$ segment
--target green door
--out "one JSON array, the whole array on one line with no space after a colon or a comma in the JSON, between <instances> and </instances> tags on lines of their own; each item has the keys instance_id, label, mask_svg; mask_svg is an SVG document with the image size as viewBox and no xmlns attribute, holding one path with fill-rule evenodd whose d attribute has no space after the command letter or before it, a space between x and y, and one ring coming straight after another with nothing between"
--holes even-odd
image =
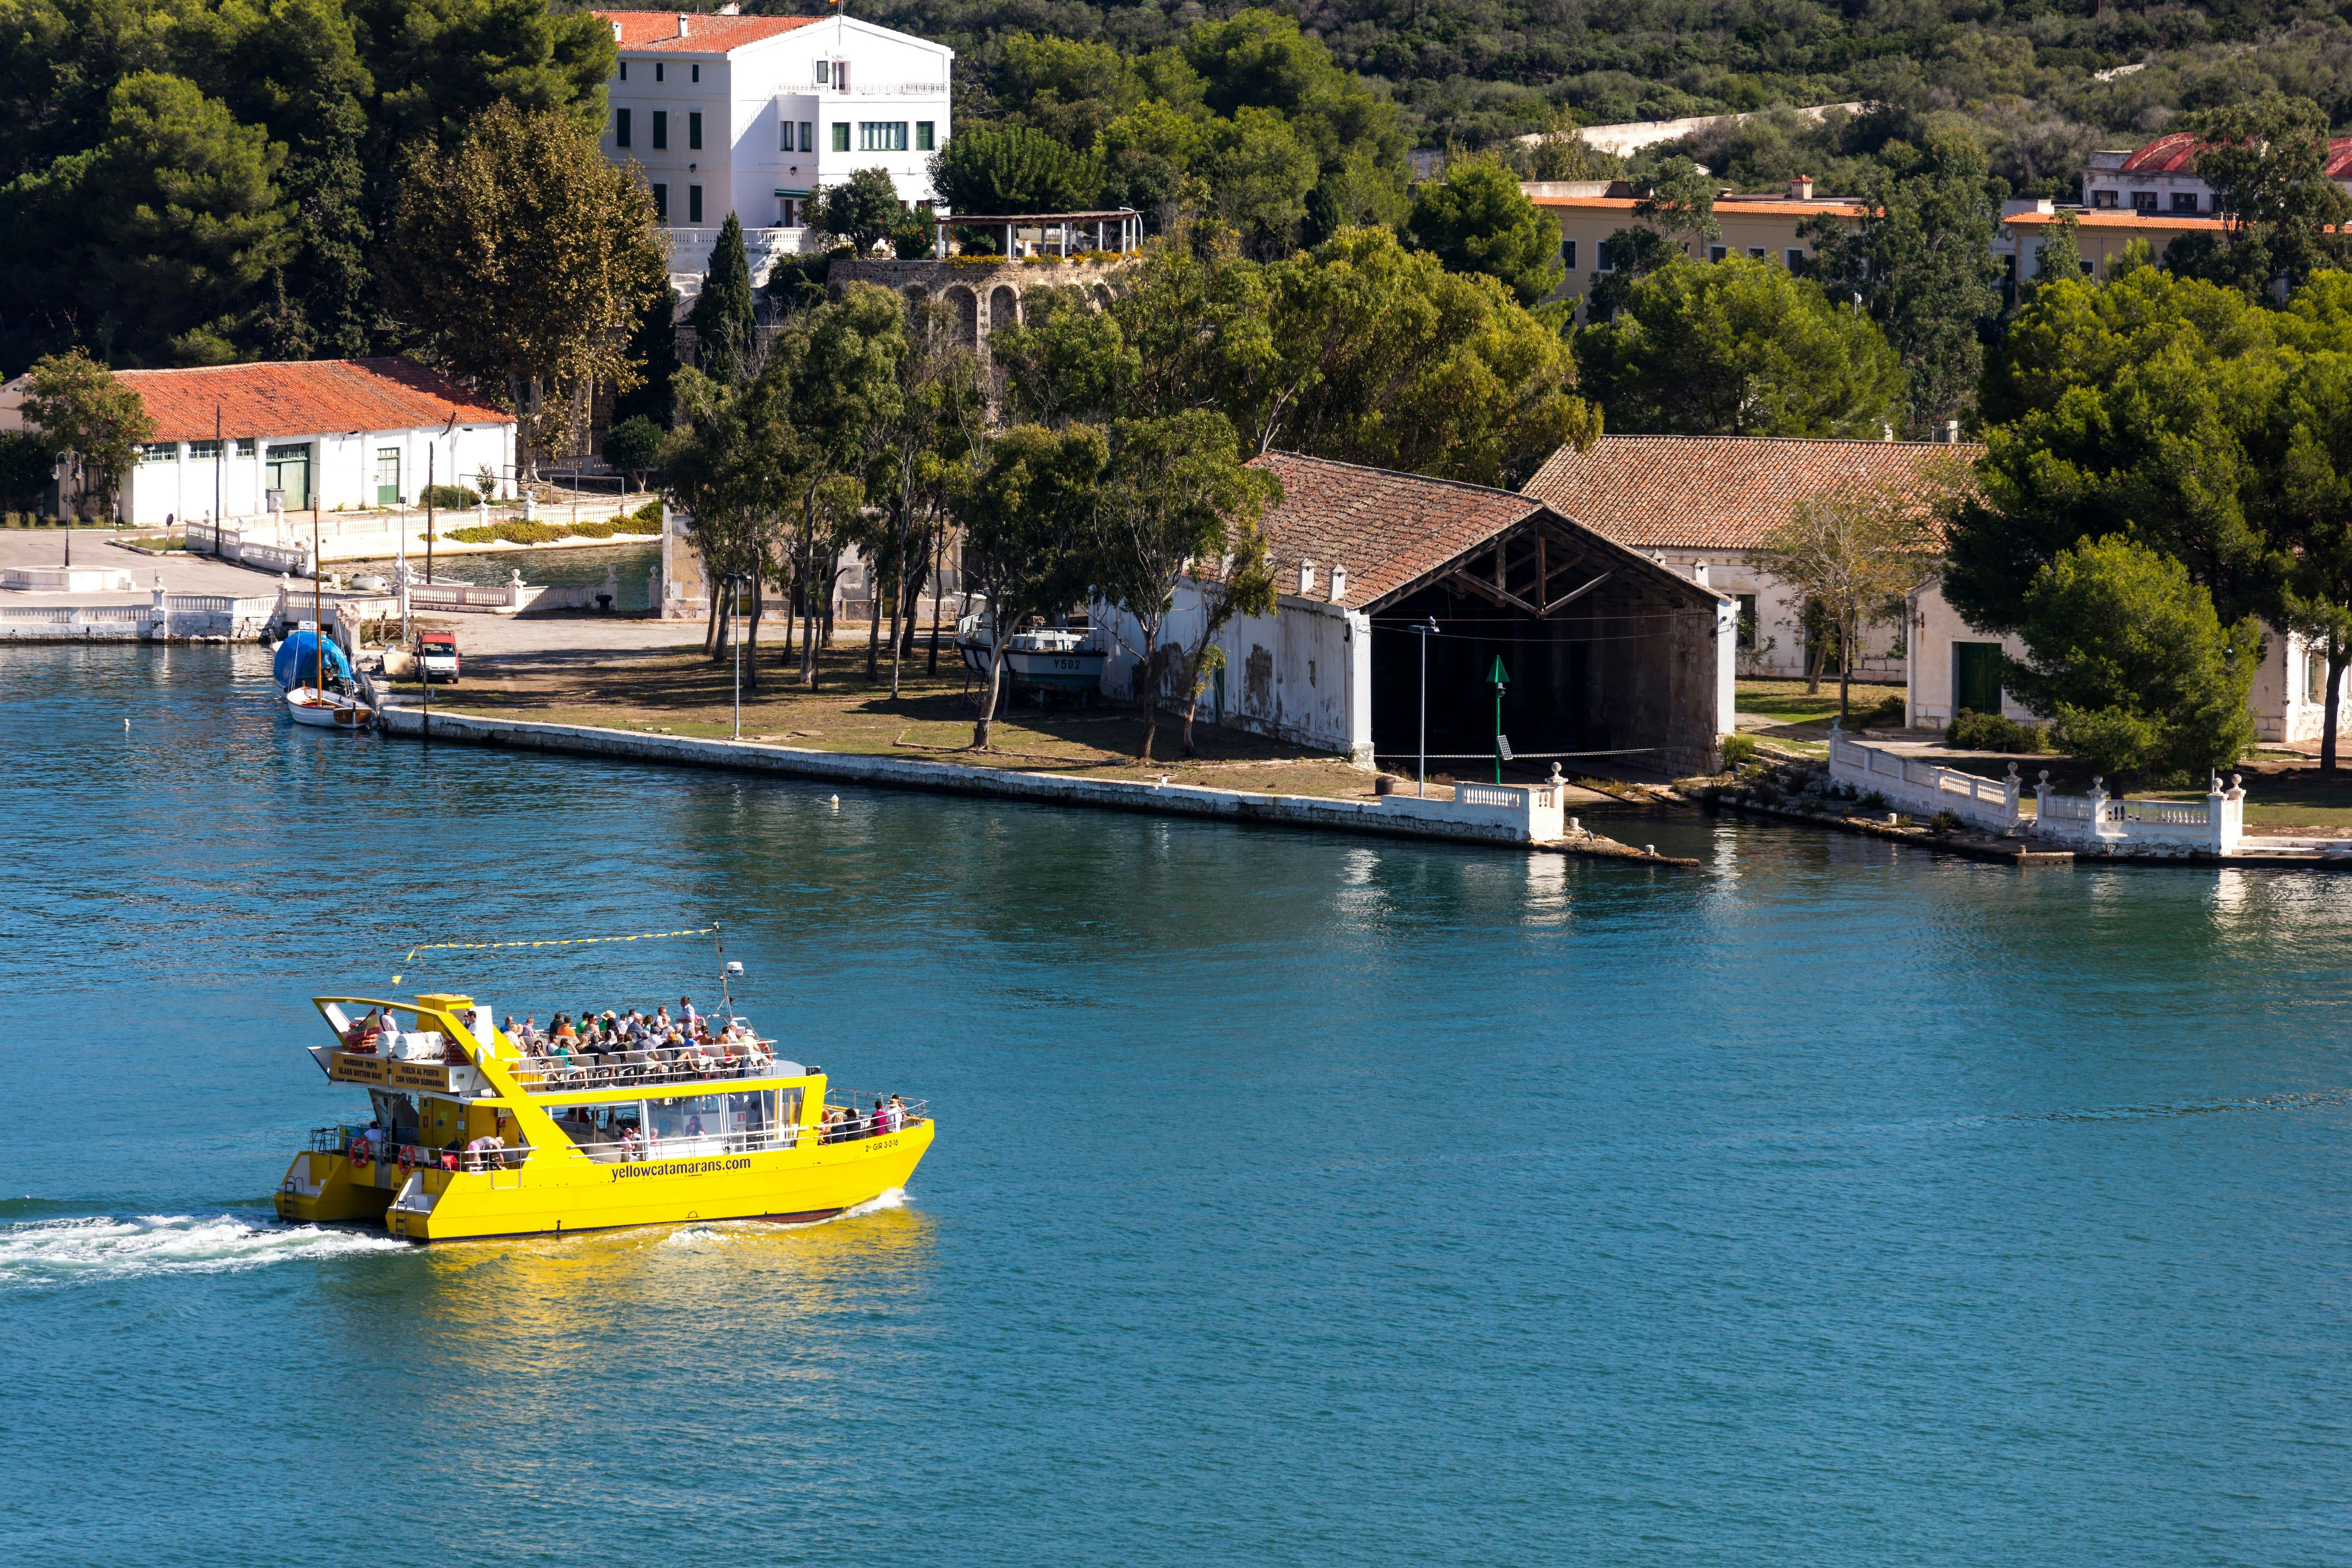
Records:
<instances>
[{"instance_id":1,"label":"green door","mask_svg":"<svg viewBox=\"0 0 2352 1568\"><path fill-rule=\"evenodd\" d=\"M383 447L377 449L375 470L375 502L380 507L396 506L401 503L400 475L400 449L396 447Z\"/></svg>"},{"instance_id":2,"label":"green door","mask_svg":"<svg viewBox=\"0 0 2352 1568\"><path fill-rule=\"evenodd\" d=\"M268 488L282 491L284 509L290 511L308 510L310 505L310 444L271 444L267 449Z\"/></svg>"},{"instance_id":3,"label":"green door","mask_svg":"<svg viewBox=\"0 0 2352 1568\"><path fill-rule=\"evenodd\" d=\"M1999 643L1958 643L1954 644L1956 709L1989 715L2000 715L2003 707L2002 655Z\"/></svg>"}]
</instances>

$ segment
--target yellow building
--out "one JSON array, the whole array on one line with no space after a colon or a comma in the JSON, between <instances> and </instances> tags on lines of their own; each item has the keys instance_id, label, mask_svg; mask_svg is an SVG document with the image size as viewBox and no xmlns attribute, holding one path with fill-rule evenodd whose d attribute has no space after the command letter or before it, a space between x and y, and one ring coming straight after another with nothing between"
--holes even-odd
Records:
<instances>
[{"instance_id":1,"label":"yellow building","mask_svg":"<svg viewBox=\"0 0 2352 1568\"><path fill-rule=\"evenodd\" d=\"M1799 233L1802 225L1826 216L1857 226L1865 209L1858 197L1815 197L1811 179L1793 179L1785 195L1717 195L1714 211L1721 234L1702 249L1693 242L1684 242L1685 253L1716 261L1735 255L1778 261L1800 272L1813 255L1813 244ZM1566 278L1554 298L1588 297L1600 276L1611 270L1602 245L1617 230L1645 226L1633 216L1637 200L1629 185L1621 182L1526 182L1520 187L1537 207L1558 222Z\"/></svg>"},{"instance_id":2,"label":"yellow building","mask_svg":"<svg viewBox=\"0 0 2352 1568\"><path fill-rule=\"evenodd\" d=\"M1992 243L1993 254L2002 263L2004 280L2012 287L2039 275L2039 250L2065 215L2071 214L2077 224L2077 247L2093 277L2108 278L2112 264L2135 239L2147 241L2153 259L2160 260L2170 242L2185 234L2220 234L2227 227L2224 217L2118 208L2091 209L2061 206L2046 199L2012 201L2006 205Z\"/></svg>"}]
</instances>

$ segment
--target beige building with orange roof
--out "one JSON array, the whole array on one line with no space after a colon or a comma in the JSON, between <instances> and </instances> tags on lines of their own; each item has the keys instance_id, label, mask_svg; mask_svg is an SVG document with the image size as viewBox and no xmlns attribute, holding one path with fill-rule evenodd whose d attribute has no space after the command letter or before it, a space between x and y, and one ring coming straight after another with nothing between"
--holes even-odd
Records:
<instances>
[{"instance_id":1,"label":"beige building with orange roof","mask_svg":"<svg viewBox=\"0 0 2352 1568\"><path fill-rule=\"evenodd\" d=\"M1684 251L1697 259L1720 260L1733 255L1777 261L1801 273L1813 254L1813 244L1799 233L1804 224L1825 216L1857 225L1864 210L1860 198L1815 196L1811 179L1800 176L1783 195L1718 195L1714 209L1720 237L1705 245L1685 241ZM1624 182L1525 182L1520 186L1535 205L1559 225L1561 258L1567 274L1554 298L1588 297L1598 277L1611 270L1602 248L1605 241L1618 230L1645 226L1633 215L1638 200Z\"/></svg>"},{"instance_id":2,"label":"beige building with orange roof","mask_svg":"<svg viewBox=\"0 0 2352 1568\"><path fill-rule=\"evenodd\" d=\"M2092 276L2105 280L2133 241L2146 241L2154 260L2160 260L2172 241L2187 234L2221 234L2227 220L2216 216L2127 208L2086 209L2063 206L2045 199L2007 203L1990 248L2002 266L2004 281L2011 288L2040 276L2039 250L2068 215L2077 223L2077 247Z\"/></svg>"}]
</instances>

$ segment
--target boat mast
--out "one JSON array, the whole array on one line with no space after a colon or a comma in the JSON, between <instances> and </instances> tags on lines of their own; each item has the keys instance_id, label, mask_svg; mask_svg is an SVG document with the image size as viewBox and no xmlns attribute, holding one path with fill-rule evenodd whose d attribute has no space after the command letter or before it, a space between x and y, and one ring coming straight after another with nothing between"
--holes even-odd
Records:
<instances>
[{"instance_id":1,"label":"boat mast","mask_svg":"<svg viewBox=\"0 0 2352 1568\"><path fill-rule=\"evenodd\" d=\"M323 640L320 544L319 508L314 504L314 551L313 554L315 679L313 695L320 705L324 705L323 673Z\"/></svg>"}]
</instances>

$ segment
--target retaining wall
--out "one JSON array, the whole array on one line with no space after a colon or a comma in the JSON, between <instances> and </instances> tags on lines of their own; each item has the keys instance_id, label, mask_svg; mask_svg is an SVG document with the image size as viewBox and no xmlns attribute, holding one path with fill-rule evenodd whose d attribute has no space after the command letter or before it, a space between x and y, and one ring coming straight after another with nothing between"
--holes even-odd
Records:
<instances>
[{"instance_id":1,"label":"retaining wall","mask_svg":"<svg viewBox=\"0 0 2352 1568\"><path fill-rule=\"evenodd\" d=\"M1233 821L1282 824L1360 833L1549 848L1604 858L1661 862L1631 847L1597 837L1565 837L1560 793L1546 786L1472 785L1457 802L1398 795L1345 799L1262 794L1051 774L574 726L435 712L429 721L431 739L761 773L809 779ZM415 737L425 733L427 720L423 709L404 703L382 710L378 724L388 734Z\"/></svg>"}]
</instances>

